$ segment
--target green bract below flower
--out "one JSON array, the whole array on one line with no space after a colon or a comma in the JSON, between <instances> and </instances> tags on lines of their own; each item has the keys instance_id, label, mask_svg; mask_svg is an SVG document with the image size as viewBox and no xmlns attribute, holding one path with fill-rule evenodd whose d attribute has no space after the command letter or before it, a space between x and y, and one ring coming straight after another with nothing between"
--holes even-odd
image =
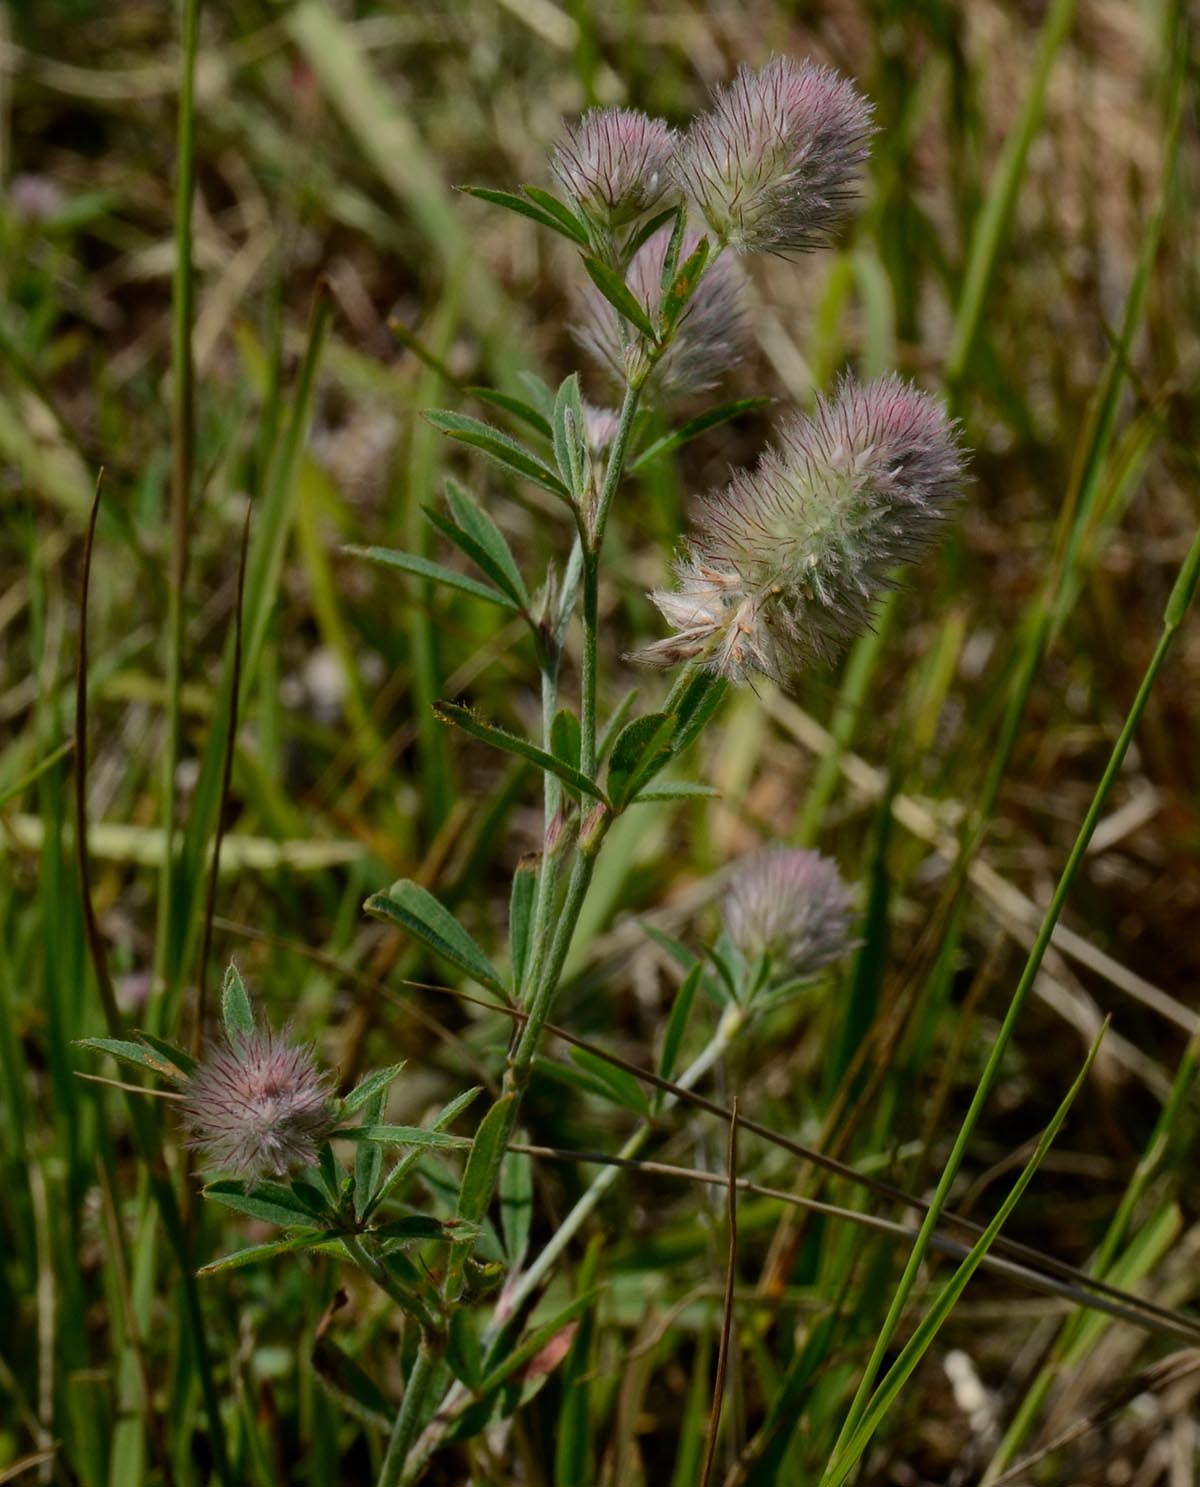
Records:
<instances>
[{"instance_id":1,"label":"green bract below flower","mask_svg":"<svg viewBox=\"0 0 1200 1487\"><path fill-rule=\"evenodd\" d=\"M864 386L846 378L832 398L820 400L813 414L786 423L753 472L736 472L725 491L703 503L698 537L677 567L678 588L650 595L676 634L641 651L639 659L662 665L694 660L737 683L757 673L782 682L813 663L830 658L869 626L873 600L890 585L892 570L921 556L935 543L961 490L965 468L954 425L938 402L893 375Z\"/></svg>"}]
</instances>

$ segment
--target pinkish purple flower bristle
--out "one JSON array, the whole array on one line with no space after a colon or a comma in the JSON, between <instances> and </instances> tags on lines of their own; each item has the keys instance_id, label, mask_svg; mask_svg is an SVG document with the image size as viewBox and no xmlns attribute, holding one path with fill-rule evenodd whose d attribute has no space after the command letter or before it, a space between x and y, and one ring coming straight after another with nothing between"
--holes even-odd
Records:
<instances>
[{"instance_id":1,"label":"pinkish purple flower bristle","mask_svg":"<svg viewBox=\"0 0 1200 1487\"><path fill-rule=\"evenodd\" d=\"M727 936L746 961L753 962L765 954L777 975L795 978L808 977L841 958L852 947L851 930L854 900L834 861L812 850L773 847L754 852L734 865L721 915Z\"/></svg>"},{"instance_id":2,"label":"pinkish purple flower bristle","mask_svg":"<svg viewBox=\"0 0 1200 1487\"><path fill-rule=\"evenodd\" d=\"M694 120L676 156L675 167L682 185L699 207L719 240L741 251L764 251L787 255L808 251L823 242L845 217L855 192L859 168L868 155L872 107L848 79L827 67L777 56L757 71L741 65L732 84L715 92L711 109Z\"/></svg>"},{"instance_id":3,"label":"pinkish purple flower bristle","mask_svg":"<svg viewBox=\"0 0 1200 1487\"><path fill-rule=\"evenodd\" d=\"M727 256L711 260L669 346L652 371L648 384L650 394L662 400L688 396L710 389L745 356L749 342L749 330L744 306L742 270ZM581 296L581 322L573 330L579 345L620 383L625 380L627 347L619 317L598 289L589 282ZM662 273L672 234L670 225L655 232L634 256L625 277L628 286L653 320L657 318L662 298ZM691 229L683 234L679 258L683 263L700 243L701 233ZM635 357L639 352L635 341L627 350Z\"/></svg>"},{"instance_id":4,"label":"pinkish purple flower bristle","mask_svg":"<svg viewBox=\"0 0 1200 1487\"><path fill-rule=\"evenodd\" d=\"M922 556L937 540L964 482L964 461L955 426L938 402L894 375L864 386L847 377L831 398L819 400L813 414L789 420L752 472L736 472L725 491L702 504L698 537L676 568L678 589L650 595L677 634L642 651L640 659L666 664L693 659L735 682L758 672L783 682L812 663L828 659L869 626L872 603L891 583L891 571Z\"/></svg>"},{"instance_id":5,"label":"pinkish purple flower bristle","mask_svg":"<svg viewBox=\"0 0 1200 1487\"><path fill-rule=\"evenodd\" d=\"M674 132L662 121L633 110L612 108L590 111L568 129L554 150L551 163L555 176L585 214L611 227L632 220L653 206L672 182L670 167L677 141Z\"/></svg>"},{"instance_id":6,"label":"pinkish purple flower bristle","mask_svg":"<svg viewBox=\"0 0 1200 1487\"><path fill-rule=\"evenodd\" d=\"M267 1029L255 1029L251 1034L211 1046L186 1086L182 1111L190 1145L200 1148L211 1167L254 1181L266 1175L284 1173L317 1160L318 1148L335 1124L329 1079L318 1070L311 1050Z\"/></svg>"}]
</instances>

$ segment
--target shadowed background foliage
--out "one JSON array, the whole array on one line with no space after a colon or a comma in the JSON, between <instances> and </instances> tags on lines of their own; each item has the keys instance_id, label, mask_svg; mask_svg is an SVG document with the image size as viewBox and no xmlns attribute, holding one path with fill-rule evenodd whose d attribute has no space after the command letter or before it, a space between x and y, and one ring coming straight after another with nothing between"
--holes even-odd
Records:
<instances>
[{"instance_id":1,"label":"shadowed background foliage","mask_svg":"<svg viewBox=\"0 0 1200 1487\"><path fill-rule=\"evenodd\" d=\"M369 1482L379 1429L343 1409L346 1384L308 1361L329 1335L397 1398L404 1369L392 1316L323 1259L250 1268L199 1283L211 1357L205 1369L188 1343L178 1265L149 1197L120 1093L78 1080L97 1066L71 1040L105 1031L84 937L73 851L73 699L82 540L97 469L106 472L90 599L88 798L95 898L121 1008L130 1021L186 1041L196 1005L207 852L219 816L225 832L208 982L232 954L272 1017L311 1037L347 1087L365 1067L408 1059L388 1113L409 1122L500 1069L507 1027L428 988L442 973L402 937L361 917L363 898L402 874L428 885L489 948L503 936L510 869L541 841L537 779L437 724L432 699L468 699L508 727L535 728L538 679L527 636L489 607L346 558L351 542L446 554L422 515L449 469L481 495L532 575L570 543L561 507L441 444L416 411L433 403L485 413L468 387L513 389L522 366L555 383L580 361L566 328L580 277L569 245L452 188L548 183L546 157L566 115L619 102L683 123L741 60L810 55L846 71L876 103L878 130L861 213L835 249L793 263L754 261L754 350L719 393L807 405L848 364L868 376L896 367L948 400L975 455L961 524L882 608L875 633L786 698L769 685L735 695L691 763L722 799L651 806L620 821L589 898L557 1021L649 1067L680 977L644 922L699 946L714 933L720 869L763 839L820 845L861 888L863 946L837 980L757 1027L714 1084L775 1130L831 1146L914 1192L937 1176L1053 884L1142 675L1196 520L1198 373L1196 53L1185 7L1148 0L787 5L459 0L443 6L207 0L198 16L190 269L176 238L181 16L160 3L41 0L0 14L0 1463L61 1483L206 1481L203 1373L218 1390L240 1481ZM954 1207L987 1218L1071 1080L1105 1012L1114 1024L1066 1128L1006 1231L1057 1258L1085 1265L1122 1199L1200 1019L1196 810L1200 636L1191 621L1162 673L954 1194ZM438 1460L431 1482L695 1482L726 1274L720 1194L634 1174L592 1227L605 1289L579 1348L502 1434ZM854 1233L743 1203L737 1351L715 1481L806 1482L824 1460L903 1258L893 1241L869 1240L837 1271ZM862 1481L977 1482L1056 1336L1059 1304L979 1277L888 1419ZM1099 1320L1077 1338L1024 1447L1091 1411L1095 1427L1030 1481L1192 1482L1198 1448L1185 1385L1108 1411L1104 1391L1164 1355L1163 1342ZM778 412L767 405L646 468L615 510L603 603L607 674L653 698L666 684L620 659L662 632L645 592L662 581L692 499L756 456ZM1186 1097L1132 1214L1119 1279L1174 1307L1192 1302L1200 1238ZM614 1150L637 1116L579 1083L552 1042L522 1118L537 1141ZM194 420L186 546L170 505L180 426L171 289L193 291ZM219 788L239 542L251 504L239 732L228 799ZM718 1122L673 1114L654 1154L719 1170L728 1138ZM587 1169L538 1167L535 1245L587 1181ZM246 1241L247 1225L184 1202L198 1262ZM742 1172L776 1186L815 1191L814 1173L747 1138ZM837 1343L808 1382L796 1370L812 1320L836 1300L847 1309ZM947 854L982 807L988 830L967 880L946 903ZM168 818L181 828L178 865L162 870Z\"/></svg>"}]
</instances>

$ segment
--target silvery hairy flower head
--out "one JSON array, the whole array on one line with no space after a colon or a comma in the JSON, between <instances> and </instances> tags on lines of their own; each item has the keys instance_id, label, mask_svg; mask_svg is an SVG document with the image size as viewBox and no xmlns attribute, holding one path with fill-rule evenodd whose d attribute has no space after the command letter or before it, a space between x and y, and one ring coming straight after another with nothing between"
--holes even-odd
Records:
<instances>
[{"instance_id":1,"label":"silvery hairy flower head","mask_svg":"<svg viewBox=\"0 0 1200 1487\"><path fill-rule=\"evenodd\" d=\"M727 255L710 261L665 353L661 356L647 383L649 394L663 401L709 390L746 354L749 332L743 300L743 277L740 269ZM627 328L598 289L589 283L580 297L581 318L573 333L583 349L621 383L631 368L626 358L640 355L636 340L626 341ZM655 232L633 257L626 274L627 285L655 322L663 297L662 274L673 231L669 224ZM679 262L684 264L700 242L701 233L688 229L680 245Z\"/></svg>"},{"instance_id":2,"label":"silvery hairy flower head","mask_svg":"<svg viewBox=\"0 0 1200 1487\"><path fill-rule=\"evenodd\" d=\"M834 861L813 850L770 847L753 853L734 865L721 915L729 940L749 964L766 955L776 977L806 978L839 959L851 948L852 896Z\"/></svg>"},{"instance_id":3,"label":"silvery hairy flower head","mask_svg":"<svg viewBox=\"0 0 1200 1487\"><path fill-rule=\"evenodd\" d=\"M609 227L632 221L653 206L673 182L669 166L677 144L675 133L662 121L633 110L611 108L588 111L576 124L569 126L554 150L550 166L561 184L587 216Z\"/></svg>"},{"instance_id":4,"label":"silvery hairy flower head","mask_svg":"<svg viewBox=\"0 0 1200 1487\"><path fill-rule=\"evenodd\" d=\"M317 1069L312 1050L268 1029L256 1028L242 1036L233 1037L209 1048L185 1087L182 1111L190 1145L200 1148L213 1167L234 1173L252 1182L268 1174L280 1174L317 1160L317 1147L335 1125L329 1079Z\"/></svg>"},{"instance_id":5,"label":"silvery hairy flower head","mask_svg":"<svg viewBox=\"0 0 1200 1487\"><path fill-rule=\"evenodd\" d=\"M827 67L777 56L756 72L743 64L730 87L716 90L711 109L694 120L677 155L675 166L682 185L697 203L718 239L742 251L763 251L786 254L808 251L822 242L844 218L855 189L858 168L866 158L871 130L871 106L849 80Z\"/></svg>"},{"instance_id":6,"label":"silvery hairy flower head","mask_svg":"<svg viewBox=\"0 0 1200 1487\"><path fill-rule=\"evenodd\" d=\"M955 426L938 402L894 375L863 385L847 377L831 398L819 400L812 415L792 417L752 472L736 472L726 490L703 503L697 537L676 568L678 588L650 596L677 634L644 650L639 659L665 664L694 658L732 681L743 681L756 672L784 682L808 665L829 658L869 625L872 604L896 567L917 559L937 541L944 521L960 494L965 465Z\"/></svg>"}]
</instances>

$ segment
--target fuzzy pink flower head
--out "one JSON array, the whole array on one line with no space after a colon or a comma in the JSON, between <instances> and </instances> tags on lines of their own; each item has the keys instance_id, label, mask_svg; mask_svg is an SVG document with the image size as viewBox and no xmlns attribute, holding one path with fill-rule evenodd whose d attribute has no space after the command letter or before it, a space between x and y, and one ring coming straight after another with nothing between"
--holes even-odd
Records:
<instances>
[{"instance_id":1,"label":"fuzzy pink flower head","mask_svg":"<svg viewBox=\"0 0 1200 1487\"><path fill-rule=\"evenodd\" d=\"M268 1029L259 1029L211 1047L186 1085L182 1110L190 1145L200 1148L210 1165L253 1182L268 1174L279 1174L316 1161L318 1145L334 1127L335 1117L328 1078L317 1069L312 1050Z\"/></svg>"},{"instance_id":2,"label":"fuzzy pink flower head","mask_svg":"<svg viewBox=\"0 0 1200 1487\"><path fill-rule=\"evenodd\" d=\"M695 658L734 682L759 672L782 682L814 663L829 659L869 626L873 602L892 582L891 571L922 556L937 541L961 491L965 465L955 426L938 401L891 375L864 386L848 378L808 416L792 417L752 472L736 471L727 489L703 503L697 537L676 568L678 589L650 595L676 634L642 651L640 659L664 664Z\"/></svg>"},{"instance_id":3,"label":"fuzzy pink flower head","mask_svg":"<svg viewBox=\"0 0 1200 1487\"><path fill-rule=\"evenodd\" d=\"M777 56L756 72L742 65L730 87L715 91L712 107L693 122L675 159L680 182L700 208L718 240L742 251L764 251L787 255L809 251L824 241L846 216L871 135L871 106L849 80L827 67Z\"/></svg>"},{"instance_id":4,"label":"fuzzy pink flower head","mask_svg":"<svg viewBox=\"0 0 1200 1487\"><path fill-rule=\"evenodd\" d=\"M677 141L674 133L665 122L633 110L612 108L588 111L575 125L569 126L553 152L551 167L559 182L587 216L609 227L629 222L651 208L674 183L670 168Z\"/></svg>"},{"instance_id":5,"label":"fuzzy pink flower head","mask_svg":"<svg viewBox=\"0 0 1200 1487\"><path fill-rule=\"evenodd\" d=\"M729 256L712 259L666 350L647 381L648 394L663 402L709 390L746 355L750 336L743 299L744 282L741 270ZM573 329L579 345L621 384L631 369L627 359L639 355L637 341L627 342L622 321L598 289L589 283L580 296L580 321ZM626 275L626 283L653 321L657 319L663 296L662 275L673 230L669 224L655 232L633 257ZM702 239L699 231L685 231L678 256L684 263Z\"/></svg>"},{"instance_id":6,"label":"fuzzy pink flower head","mask_svg":"<svg viewBox=\"0 0 1200 1487\"><path fill-rule=\"evenodd\" d=\"M771 847L752 853L734 866L721 915L727 936L748 963L767 955L777 977L806 978L841 958L852 946L853 898L834 861L812 850Z\"/></svg>"}]
</instances>

